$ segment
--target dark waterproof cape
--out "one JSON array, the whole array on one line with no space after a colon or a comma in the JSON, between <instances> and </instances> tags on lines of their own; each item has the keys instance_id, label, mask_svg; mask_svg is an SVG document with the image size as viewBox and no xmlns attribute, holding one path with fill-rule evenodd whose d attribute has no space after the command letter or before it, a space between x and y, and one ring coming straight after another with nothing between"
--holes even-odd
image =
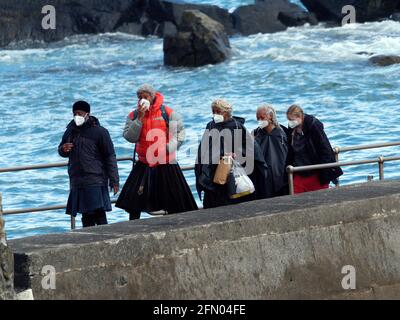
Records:
<instances>
[{"instance_id":1,"label":"dark waterproof cape","mask_svg":"<svg viewBox=\"0 0 400 320\"><path fill-rule=\"evenodd\" d=\"M303 126L303 133L306 139L306 149L309 156L311 158L312 164L319 164L332 163L336 162L334 151L325 132L323 123L313 116L305 114ZM326 184L332 182L336 184L338 179L343 173L342 169L338 166L330 169L318 170L319 177L321 184ZM288 162L293 165L294 161L294 155L292 146L293 133L293 129L288 129L289 153L289 158Z\"/></svg>"},{"instance_id":2,"label":"dark waterproof cape","mask_svg":"<svg viewBox=\"0 0 400 320\"><path fill-rule=\"evenodd\" d=\"M254 132L255 139L262 151L265 160L268 166L268 188L270 189L273 196L280 196L288 193L288 183L286 170L288 154L288 144L286 132L285 133L286 128L282 127L282 129L278 128L274 128L269 134L266 130L258 128Z\"/></svg>"},{"instance_id":3,"label":"dark waterproof cape","mask_svg":"<svg viewBox=\"0 0 400 320\"><path fill-rule=\"evenodd\" d=\"M196 186L200 199L203 191L204 193L204 207L209 208L257 199L262 199L270 196L270 191L267 187L268 167L264 159L260 148L251 135L244 126L244 118L234 117L227 121L217 124L213 121L208 123L202 141L199 146L195 168L196 182ZM226 154L232 152L255 161L254 162L254 170L249 175L250 179L252 180L256 190L253 195L233 200L229 199L227 185L222 186L218 185L213 182L214 175L218 165L218 160ZM223 134L220 138L220 149L215 149L216 140L212 138L209 130L215 129L219 132L227 129L233 137L237 128L242 137L240 146L233 146L227 150L225 148ZM201 147L204 143L208 144L208 151L206 147ZM245 167L247 163L243 162L241 166ZM205 156L205 150L209 153ZM250 145L245 144L247 140ZM245 154L248 152L252 154Z\"/></svg>"},{"instance_id":4,"label":"dark waterproof cape","mask_svg":"<svg viewBox=\"0 0 400 320\"><path fill-rule=\"evenodd\" d=\"M81 127L76 126L75 122L71 121L68 125L58 149L59 155L69 159L68 168L68 172L70 179L71 188L77 187L98 186L119 186L119 177L116 156L112 140L107 130L101 126L97 118L91 116ZM73 143L74 146L69 153L64 153L61 146L66 143Z\"/></svg>"}]
</instances>

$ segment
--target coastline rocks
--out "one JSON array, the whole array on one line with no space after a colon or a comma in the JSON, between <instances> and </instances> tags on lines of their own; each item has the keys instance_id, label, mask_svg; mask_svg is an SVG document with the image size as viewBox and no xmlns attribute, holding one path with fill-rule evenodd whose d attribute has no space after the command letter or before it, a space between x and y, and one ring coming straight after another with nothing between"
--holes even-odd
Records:
<instances>
[{"instance_id":1,"label":"coastline rocks","mask_svg":"<svg viewBox=\"0 0 400 320\"><path fill-rule=\"evenodd\" d=\"M342 14L342 8L347 5L353 5L356 9L356 21L361 23L371 21L376 21L390 17L395 12L400 10L400 0L382 0L378 1L364 0L300 0L303 4L310 12L314 13L319 21L328 22L333 22L339 24L341 23L343 18L346 14Z\"/></svg>"},{"instance_id":2,"label":"coastline rocks","mask_svg":"<svg viewBox=\"0 0 400 320\"><path fill-rule=\"evenodd\" d=\"M171 30L176 32L176 27L181 24L183 12L189 10L198 10L203 13L222 24L229 35L234 34L233 21L231 15L227 10L214 5L186 3L182 1L166 0L131 0L133 4L131 9L126 12L116 27L116 31L126 32L139 35L147 36L151 35L161 37L170 34Z\"/></svg>"},{"instance_id":3,"label":"coastline rocks","mask_svg":"<svg viewBox=\"0 0 400 320\"><path fill-rule=\"evenodd\" d=\"M392 14L390 18L391 20L395 21L400 22L400 12L395 12L397 13Z\"/></svg>"},{"instance_id":4,"label":"coastline rocks","mask_svg":"<svg viewBox=\"0 0 400 320\"><path fill-rule=\"evenodd\" d=\"M57 41L76 34L94 34L110 32L124 32L136 35L145 36L153 35L161 37L174 31L181 22L183 11L191 9L196 9L206 14L223 25L226 32L230 35L234 33L233 20L228 10L220 8L214 5L206 5L185 3L181 1L149 0L79 0L73 1L53 0L51 4L56 10L56 29L46 30L42 28L42 19L46 16L42 12L42 8L49 4L47 0L37 0L33 1L21 0L1 0L0 5L0 47L6 46L11 43L25 40L50 42Z\"/></svg>"},{"instance_id":5,"label":"coastline rocks","mask_svg":"<svg viewBox=\"0 0 400 320\"><path fill-rule=\"evenodd\" d=\"M300 26L308 23L313 24L317 24L318 22L314 15L307 12L298 6L289 2L288 0L266 0L262 1L258 0L255 4L238 7L232 14L234 21L235 28L243 35L248 35L260 33L272 33L286 30L287 27Z\"/></svg>"},{"instance_id":6,"label":"coastline rocks","mask_svg":"<svg viewBox=\"0 0 400 320\"><path fill-rule=\"evenodd\" d=\"M172 35L169 35L164 38L164 64L168 66L173 66L196 67L211 64L216 64L227 60L231 55L231 50L229 40L222 24L212 19L203 13L197 10L188 10L183 13L181 23L178 27L178 32Z\"/></svg>"},{"instance_id":7,"label":"coastline rocks","mask_svg":"<svg viewBox=\"0 0 400 320\"><path fill-rule=\"evenodd\" d=\"M13 270L14 266L13 261L13 255L11 251L8 247L6 243L6 239L4 231L4 221L2 218L0 212L0 300L11 300L16 298L15 293L13 287ZM0 207L1 205L1 195L0 197Z\"/></svg>"},{"instance_id":8,"label":"coastline rocks","mask_svg":"<svg viewBox=\"0 0 400 320\"><path fill-rule=\"evenodd\" d=\"M99 0L73 1L69 2L61 0L52 0L51 5L55 7L56 13L56 29L45 30L42 26L42 21L46 14L42 14L42 8L50 3L46 0L25 1L27 0L2 0L0 3L0 46L5 46L11 43L25 40L34 41L43 41L48 42L61 40L66 37L78 34L94 34L98 33L111 32L122 18L125 12L129 10L132 6L132 0L123 0L107 1Z\"/></svg>"},{"instance_id":9,"label":"coastline rocks","mask_svg":"<svg viewBox=\"0 0 400 320\"><path fill-rule=\"evenodd\" d=\"M371 57L369 60L372 64L383 67L388 66L395 64L400 64L400 56L390 55L376 55L378 56Z\"/></svg>"}]
</instances>

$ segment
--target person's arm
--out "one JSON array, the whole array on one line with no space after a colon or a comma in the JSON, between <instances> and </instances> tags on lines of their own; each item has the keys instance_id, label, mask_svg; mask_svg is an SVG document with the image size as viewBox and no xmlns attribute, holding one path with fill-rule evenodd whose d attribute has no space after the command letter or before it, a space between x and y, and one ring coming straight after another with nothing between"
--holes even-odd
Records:
<instances>
[{"instance_id":1,"label":"person's arm","mask_svg":"<svg viewBox=\"0 0 400 320\"><path fill-rule=\"evenodd\" d=\"M320 122L316 122L318 123L315 123L311 130L311 134L312 142L316 150L314 150L319 158L321 164L335 162L335 160L333 154L333 150L329 140L324 130L323 124Z\"/></svg>"},{"instance_id":2,"label":"person's arm","mask_svg":"<svg viewBox=\"0 0 400 320\"><path fill-rule=\"evenodd\" d=\"M173 111L170 116L169 121L169 129L170 137L169 142L167 145L167 149L168 153L172 153L176 151L181 147L185 140L185 130L183 121L183 117L178 113L174 111Z\"/></svg>"},{"instance_id":3,"label":"person's arm","mask_svg":"<svg viewBox=\"0 0 400 320\"><path fill-rule=\"evenodd\" d=\"M63 135L62 140L58 147L58 152L60 156L64 158L68 158L70 154L70 150L69 152L66 152L64 146L67 142L68 134L68 129Z\"/></svg>"},{"instance_id":4,"label":"person's arm","mask_svg":"<svg viewBox=\"0 0 400 320\"><path fill-rule=\"evenodd\" d=\"M123 136L128 142L133 143L137 143L139 140L142 128L142 123L138 118L134 120L133 120L128 116L126 120L125 126L123 132Z\"/></svg>"},{"instance_id":5,"label":"person's arm","mask_svg":"<svg viewBox=\"0 0 400 320\"><path fill-rule=\"evenodd\" d=\"M118 193L119 183L119 176L116 155L113 143L108 130L104 129L102 133L100 144L100 151L104 161L108 176L110 182L110 186L114 188L114 193Z\"/></svg>"}]
</instances>

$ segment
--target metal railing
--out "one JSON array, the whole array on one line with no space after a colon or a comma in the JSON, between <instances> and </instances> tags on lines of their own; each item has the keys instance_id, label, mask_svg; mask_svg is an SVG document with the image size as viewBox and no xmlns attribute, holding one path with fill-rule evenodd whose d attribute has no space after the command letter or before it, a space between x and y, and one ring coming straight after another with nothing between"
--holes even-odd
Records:
<instances>
[{"instance_id":1,"label":"metal railing","mask_svg":"<svg viewBox=\"0 0 400 320\"><path fill-rule=\"evenodd\" d=\"M42 164L26 166L20 166L5 168L0 168L0 173L5 173L22 171L37 170L56 168L64 167L68 166L68 162L60 162L58 163ZM28 208L8 210L3 210L2 213L4 215L10 215L30 213L42 212L58 210L67 209L67 204L61 205L47 206L35 208ZM125 161L133 161L133 157L122 157L117 159L118 162ZM73 231L76 227L75 217L71 216L71 228ZM194 166L185 166L181 168L184 171L194 170ZM153 212L152 215L163 215L166 213L161 212ZM112 200L111 203L115 204L117 200Z\"/></svg>"},{"instance_id":2,"label":"metal railing","mask_svg":"<svg viewBox=\"0 0 400 320\"><path fill-rule=\"evenodd\" d=\"M396 146L400 146L400 141L398 142L382 143L345 147L339 148L341 147L332 148L335 153L337 162L328 164L324 164L300 167L287 166L289 188L290 194L294 194L294 187L293 178L295 173L307 171L325 169L340 166L348 166L378 163L379 167L379 174L380 180L384 180L384 162L399 161L400 157L394 157L388 158L380 157L376 159L372 159L346 162L339 162L339 154L350 151L356 151L370 149L383 148ZM47 169L54 168L66 167L69 162L59 162L61 163L42 164L38 165L12 167L8 168L0 168L0 173ZM2 215L9 215L29 213L50 211L57 210L66 209L66 205L56 205L54 206L47 206L35 208L28 208L9 210L4 210ZM133 157L122 157L117 159L118 162L125 161L133 161ZM194 170L194 166L185 166L181 168L184 171ZM71 217L71 229L75 229L76 226L74 217ZM162 213L152 213L152 215L159 215ZM113 200L112 203L115 204L116 200Z\"/></svg>"},{"instance_id":3,"label":"metal railing","mask_svg":"<svg viewBox=\"0 0 400 320\"><path fill-rule=\"evenodd\" d=\"M376 159L364 160L353 161L343 162L339 162L324 164L313 165L307 166L301 166L297 167L289 166L287 167L289 190L289 194L292 195L294 194L294 174L297 173L307 171L327 169L337 167L351 166L355 165L370 164L377 163L379 167L379 180L384 180L384 163L394 161L400 161L400 157L390 157L386 158L381 156Z\"/></svg>"}]
</instances>

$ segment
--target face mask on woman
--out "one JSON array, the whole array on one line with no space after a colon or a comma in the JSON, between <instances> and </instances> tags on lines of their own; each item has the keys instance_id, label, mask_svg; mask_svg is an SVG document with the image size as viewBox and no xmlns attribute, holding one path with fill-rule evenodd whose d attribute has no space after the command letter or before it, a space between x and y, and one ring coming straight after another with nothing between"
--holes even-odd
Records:
<instances>
[{"instance_id":1,"label":"face mask on woman","mask_svg":"<svg viewBox=\"0 0 400 320\"><path fill-rule=\"evenodd\" d=\"M83 125L86 122L87 116L83 117L83 116L76 115L75 117L74 115L74 120L75 124L79 127Z\"/></svg>"},{"instance_id":2,"label":"face mask on woman","mask_svg":"<svg viewBox=\"0 0 400 320\"><path fill-rule=\"evenodd\" d=\"M139 102L140 107L141 105L147 112L149 109L151 104L149 100L145 99L141 99Z\"/></svg>"},{"instance_id":3,"label":"face mask on woman","mask_svg":"<svg viewBox=\"0 0 400 320\"><path fill-rule=\"evenodd\" d=\"M269 121L267 120L259 120L258 123L260 129L263 129L269 126Z\"/></svg>"},{"instance_id":4,"label":"face mask on woman","mask_svg":"<svg viewBox=\"0 0 400 320\"><path fill-rule=\"evenodd\" d=\"M293 129L300 125L300 124L299 120L292 120L288 122L288 124L289 128Z\"/></svg>"},{"instance_id":5,"label":"face mask on woman","mask_svg":"<svg viewBox=\"0 0 400 320\"><path fill-rule=\"evenodd\" d=\"M213 118L215 123L220 123L224 121L224 119L223 115L215 114L214 113Z\"/></svg>"}]
</instances>

